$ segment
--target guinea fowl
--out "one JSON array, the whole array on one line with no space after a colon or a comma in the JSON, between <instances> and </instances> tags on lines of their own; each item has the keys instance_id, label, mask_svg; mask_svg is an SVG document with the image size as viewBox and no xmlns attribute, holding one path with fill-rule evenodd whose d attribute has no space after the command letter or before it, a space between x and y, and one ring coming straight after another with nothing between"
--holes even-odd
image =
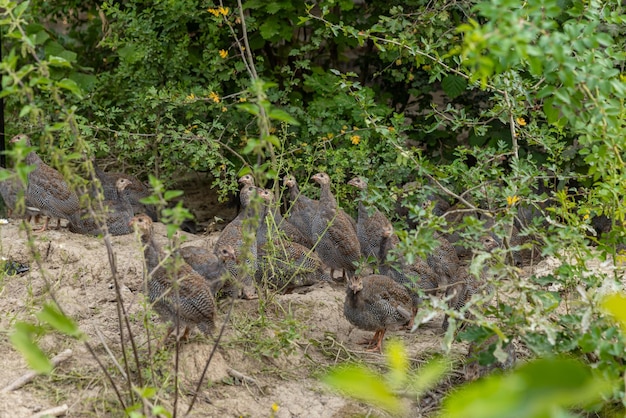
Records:
<instances>
[{"instance_id":1,"label":"guinea fowl","mask_svg":"<svg viewBox=\"0 0 626 418\"><path fill-rule=\"evenodd\" d=\"M272 218L271 214L275 213L273 206L274 195L268 190L260 189L257 194L265 201L266 209L263 213L257 234L259 268L257 272L257 280L261 281L265 280L275 288L282 291L289 291L297 287L308 286L321 281L330 281L330 277L325 272L325 267L317 254L303 245L282 238L281 234L277 233L277 220Z\"/></svg>"},{"instance_id":2,"label":"guinea fowl","mask_svg":"<svg viewBox=\"0 0 626 418\"><path fill-rule=\"evenodd\" d=\"M375 332L373 339L369 343L371 351L381 351L382 342L387 329L396 330L408 325L413 318L412 313L412 301L408 289L385 275L371 275L363 277L357 275L349 278L349 285L347 289L344 305L344 314L350 323L363 330Z\"/></svg>"},{"instance_id":3,"label":"guinea fowl","mask_svg":"<svg viewBox=\"0 0 626 418\"><path fill-rule=\"evenodd\" d=\"M244 186L240 192L241 212L223 229L218 238L215 245L219 247L228 245L234 248L237 262L230 260L226 261L226 266L231 275L232 279L223 284L222 294L231 295L241 295L247 299L253 298L255 294L252 278L257 268L257 244L256 231L258 227L262 208L259 207L258 203L251 198L257 189L253 186L248 187ZM242 270L239 265L243 260L247 267Z\"/></svg>"},{"instance_id":4,"label":"guinea fowl","mask_svg":"<svg viewBox=\"0 0 626 418\"><path fill-rule=\"evenodd\" d=\"M359 200L358 212L358 216L356 224L356 230L358 239L360 244L361 253L365 258L372 257L378 259L381 250L382 232L386 226L390 226L390 222L384 214L375 208L367 207L364 202L364 196L367 192L368 183L360 177L355 177L348 182L348 184L360 190L362 195ZM378 261L385 261L379 259Z\"/></svg>"},{"instance_id":5,"label":"guinea fowl","mask_svg":"<svg viewBox=\"0 0 626 418\"><path fill-rule=\"evenodd\" d=\"M442 288L446 288L450 283L454 283L457 279L460 262L455 248L443 237L437 237L439 245L427 256L426 261L438 279L438 287Z\"/></svg>"},{"instance_id":6,"label":"guinea fowl","mask_svg":"<svg viewBox=\"0 0 626 418\"><path fill-rule=\"evenodd\" d=\"M186 338L191 329L196 325L205 335L210 335L214 329L215 303L209 283L187 263L176 263L174 256L162 261L161 250L153 236L153 223L149 216L141 214L132 218L130 225L136 228L140 234L144 249L144 256L146 264L147 290L150 302L163 321L170 323L168 330L163 341L177 328L183 331L182 338Z\"/></svg>"},{"instance_id":7,"label":"guinea fowl","mask_svg":"<svg viewBox=\"0 0 626 418\"><path fill-rule=\"evenodd\" d=\"M331 270L331 278L335 269L343 269L349 277L353 276L356 270L356 266L361 254L360 246L355 227L344 217L339 215L339 209L335 198L330 189L330 179L327 173L317 173L311 178L320 185L321 190L318 210L313 220L312 226L313 236L316 243L315 249L323 261Z\"/></svg>"},{"instance_id":8,"label":"guinea fowl","mask_svg":"<svg viewBox=\"0 0 626 418\"><path fill-rule=\"evenodd\" d=\"M104 209L103 219L99 222L91 216L88 210L81 211L81 218L76 222L71 221L68 229L72 232L87 235L99 235L103 233L100 222L104 221L110 234L116 236L130 234L133 230L129 223L131 219L134 215L133 208L124 191L131 183L128 179L121 177L116 181L116 193L112 199L102 202L102 206Z\"/></svg>"},{"instance_id":9,"label":"guinea fowl","mask_svg":"<svg viewBox=\"0 0 626 418\"><path fill-rule=\"evenodd\" d=\"M216 247L211 251L201 247L193 246L187 246L179 249L178 253L184 260L188 264L197 272L205 278L208 282L214 295L222 288L223 284L227 279L226 275L230 274L226 266L226 262L236 262L236 257L235 250L229 245L225 245L220 247Z\"/></svg>"},{"instance_id":10,"label":"guinea fowl","mask_svg":"<svg viewBox=\"0 0 626 418\"><path fill-rule=\"evenodd\" d=\"M300 229L290 222L282 217L279 207L270 204L268 207L273 216L272 218L277 230L286 236L288 240L297 243L311 249L313 243L309 234L306 234L300 231ZM244 188L249 187L254 187L255 184L254 179L250 174L246 174L239 179L239 183L243 184Z\"/></svg>"},{"instance_id":11,"label":"guinea fowl","mask_svg":"<svg viewBox=\"0 0 626 418\"><path fill-rule=\"evenodd\" d=\"M288 197L290 205L288 211L287 219L305 236L313 238L312 223L319 207L319 201L311 199L301 193L295 179L291 174L283 178L283 184L289 189Z\"/></svg>"},{"instance_id":12,"label":"guinea fowl","mask_svg":"<svg viewBox=\"0 0 626 418\"><path fill-rule=\"evenodd\" d=\"M484 284L466 270L459 267L458 274L458 278L454 283L450 283L446 291L446 297L449 297L448 305L451 309L459 311L469 302L473 295L479 293L484 286ZM491 234L486 234L480 238L480 244L483 250L489 252L501 245L495 240ZM446 315L442 324L443 329L448 329L448 316ZM486 272L486 265L482 273L483 279ZM468 313L464 315L467 319L472 315Z\"/></svg>"},{"instance_id":13,"label":"guinea fowl","mask_svg":"<svg viewBox=\"0 0 626 418\"><path fill-rule=\"evenodd\" d=\"M381 274L388 276L398 283L408 288L411 294L413 305L413 311L414 317L417 312L418 307L421 300L418 290L419 288L425 293L435 293L439 287L437 275L421 257L416 257L413 263L407 264L404 257L400 254L395 254L395 259L387 256L395 249L399 241L394 232L393 226L389 224L383 227L379 258L381 261L379 265L379 270Z\"/></svg>"},{"instance_id":14,"label":"guinea fowl","mask_svg":"<svg viewBox=\"0 0 626 418\"><path fill-rule=\"evenodd\" d=\"M139 201L153 194L149 188L135 176L113 172L104 172L97 164L94 159L93 163L95 174L102 186L103 195L105 200L113 200L117 198L117 193L116 183L119 178L124 178L130 181L130 185L123 191L133 208L133 213L146 213L155 223L158 219L157 208L153 205L145 204ZM95 197L97 193L94 187L91 191L91 195Z\"/></svg>"},{"instance_id":15,"label":"guinea fowl","mask_svg":"<svg viewBox=\"0 0 626 418\"><path fill-rule=\"evenodd\" d=\"M6 169L1 170L6 174L7 178L4 180L0 181L0 194L7 208L7 216L10 217L25 218L30 222L31 218L40 216L40 210L34 207L29 201L25 199L19 204L19 199L25 196L25 190L23 184L14 171Z\"/></svg>"},{"instance_id":16,"label":"guinea fowl","mask_svg":"<svg viewBox=\"0 0 626 418\"><path fill-rule=\"evenodd\" d=\"M75 192L71 190L61 174L56 170L43 162L33 150L26 155L25 162L36 167L28 175L28 183L25 192L25 198L36 208L40 210L41 214L47 217L42 228L36 232L41 232L47 229L50 217L57 218L58 222L57 227L60 227L60 219L66 219L75 222L79 220L79 200ZM30 147L31 145L30 138L24 134L19 134L11 139L11 143L23 142L25 146Z\"/></svg>"}]
</instances>

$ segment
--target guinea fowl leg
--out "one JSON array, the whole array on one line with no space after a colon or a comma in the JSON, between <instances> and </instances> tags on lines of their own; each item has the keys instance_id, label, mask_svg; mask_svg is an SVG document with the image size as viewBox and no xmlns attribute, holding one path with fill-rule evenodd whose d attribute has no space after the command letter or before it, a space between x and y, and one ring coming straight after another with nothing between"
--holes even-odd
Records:
<instances>
[{"instance_id":1,"label":"guinea fowl leg","mask_svg":"<svg viewBox=\"0 0 626 418\"><path fill-rule=\"evenodd\" d=\"M46 216L45 219L43 227L42 227L38 229L33 231L33 232L38 233L43 232L47 230L50 219L50 218Z\"/></svg>"},{"instance_id":2,"label":"guinea fowl leg","mask_svg":"<svg viewBox=\"0 0 626 418\"><path fill-rule=\"evenodd\" d=\"M378 330L374 335L372 343L373 342L374 343L372 347L369 347L366 351L378 352L381 353L382 351L382 342L386 331L387 330L383 328L382 330Z\"/></svg>"}]
</instances>

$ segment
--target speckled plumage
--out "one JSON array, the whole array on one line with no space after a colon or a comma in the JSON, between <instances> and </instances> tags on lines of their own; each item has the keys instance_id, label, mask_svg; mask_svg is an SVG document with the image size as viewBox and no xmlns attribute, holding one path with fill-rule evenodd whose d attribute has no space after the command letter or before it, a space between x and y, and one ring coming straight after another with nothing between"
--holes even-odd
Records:
<instances>
[{"instance_id":1,"label":"speckled plumage","mask_svg":"<svg viewBox=\"0 0 626 418\"><path fill-rule=\"evenodd\" d=\"M427 263L438 278L438 283L439 287L444 287L453 282L457 279L460 262L455 248L443 237L438 237L439 244L427 257L426 261Z\"/></svg>"},{"instance_id":2,"label":"speckled plumage","mask_svg":"<svg viewBox=\"0 0 626 418\"><path fill-rule=\"evenodd\" d=\"M102 201L102 207L104 208L103 219L106 223L107 229L111 235L116 236L130 234L133 230L129 223L134 215L133 207L124 191L131 184L130 180L120 177L116 182L116 192L111 200ZM87 235L98 235L103 233L99 223L90 215L89 211L83 210L79 221L70 221L69 228L71 232Z\"/></svg>"},{"instance_id":3,"label":"speckled plumage","mask_svg":"<svg viewBox=\"0 0 626 418\"><path fill-rule=\"evenodd\" d=\"M318 173L311 178L320 185L320 203L312 224L313 237L316 243L315 249L321 259L331 270L338 269L343 269L349 277L354 275L356 268L356 263L360 260L361 250L355 227L344 217L338 216L339 210L336 200L330 189L330 177L325 173Z\"/></svg>"},{"instance_id":4,"label":"speckled plumage","mask_svg":"<svg viewBox=\"0 0 626 418\"><path fill-rule=\"evenodd\" d=\"M363 330L370 331L375 331L373 342L373 349L380 351L386 329L396 330L408 325L412 319L412 304L411 297L407 288L399 284L389 277L382 275L371 275L362 277L357 275L349 279L349 285L347 289L344 305L344 314L350 323Z\"/></svg>"},{"instance_id":5,"label":"speckled plumage","mask_svg":"<svg viewBox=\"0 0 626 418\"><path fill-rule=\"evenodd\" d=\"M358 217L356 223L356 232L360 244L361 254L365 257L375 257L377 260L380 254L383 228L391 223L385 215L376 208L367 207L364 202L364 196L367 192L368 183L360 177L355 177L348 182L348 184L360 190L362 195L359 199L358 212Z\"/></svg>"},{"instance_id":6,"label":"speckled plumage","mask_svg":"<svg viewBox=\"0 0 626 418\"><path fill-rule=\"evenodd\" d=\"M189 265L183 262L175 266L175 257L171 257L161 265L161 251L153 237L153 227L152 220L145 214L134 216L130 223L139 231L144 248L144 257L146 262L147 276L147 291L150 302L163 321L171 324L165 338L176 329L176 320L179 320L179 330L184 331L183 338L187 336L189 331L196 325L204 334L210 335L215 327L215 302L208 282Z\"/></svg>"},{"instance_id":7,"label":"speckled plumage","mask_svg":"<svg viewBox=\"0 0 626 418\"><path fill-rule=\"evenodd\" d=\"M225 283L221 293L227 295L241 295L245 298L252 298L255 294L253 282L253 277L257 267L257 241L256 234L262 209L260 202L253 202L252 196L257 189L253 186L244 186L240 192L241 211L221 232L216 242L216 247L231 246L235 251L237 262L229 260L225 264L233 279ZM239 266L242 262L246 264L247 273Z\"/></svg>"},{"instance_id":8,"label":"speckled plumage","mask_svg":"<svg viewBox=\"0 0 626 418\"><path fill-rule=\"evenodd\" d=\"M188 246L180 248L178 252L185 262L206 279L209 284L214 295L222 288L223 284L228 278L230 274L226 266L227 261L236 262L236 256L235 251L229 244L221 247L217 247L211 250L195 246Z\"/></svg>"},{"instance_id":9,"label":"speckled plumage","mask_svg":"<svg viewBox=\"0 0 626 418\"><path fill-rule=\"evenodd\" d=\"M388 256L396 247L399 241L391 225L386 225L382 231L382 239L379 258L382 260L379 266L380 273L388 276L398 283L407 287L410 291L413 304L413 312L416 313L421 300L417 290L420 289L426 293L436 293L438 289L439 285L437 276L423 258L416 257L412 264L406 263L405 258L400 254L394 254L394 258Z\"/></svg>"},{"instance_id":10,"label":"speckled plumage","mask_svg":"<svg viewBox=\"0 0 626 418\"><path fill-rule=\"evenodd\" d=\"M130 181L130 185L123 191L133 208L133 213L145 213L154 221L158 221L158 214L155 206L142 203L140 199L146 198L152 194L151 190L142 182L136 177L128 174L112 172L103 172L94 160L93 164L96 176L101 183L104 197L105 200L111 200L116 199L117 192L116 183L119 178L124 178ZM92 189L92 195L95 195L95 191Z\"/></svg>"},{"instance_id":11,"label":"speckled plumage","mask_svg":"<svg viewBox=\"0 0 626 418\"><path fill-rule=\"evenodd\" d=\"M319 201L310 198L300 193L298 186L294 177L290 175L283 178L283 184L289 189L288 198L290 206L289 207L286 218L306 237L308 237L312 244L314 244L313 239L312 222L318 210L319 205Z\"/></svg>"},{"instance_id":12,"label":"speckled plumage","mask_svg":"<svg viewBox=\"0 0 626 418\"><path fill-rule=\"evenodd\" d=\"M25 218L29 219L40 215L40 210L32 205L25 197L25 189L23 184L13 170L3 169L2 170L8 177L8 178L0 182L0 194L8 210L8 216L15 218ZM23 206L18 205L19 198L24 196Z\"/></svg>"},{"instance_id":13,"label":"speckled plumage","mask_svg":"<svg viewBox=\"0 0 626 418\"><path fill-rule=\"evenodd\" d=\"M266 209L263 213L257 234L259 268L257 272L257 280L262 282L266 281L273 287L280 290L288 291L297 287L308 286L321 281L329 281L330 277L325 272L325 267L317 254L310 249L298 243L283 238L276 230L278 221L270 215L276 213L273 209L273 194L267 190L258 190L259 196L265 201Z\"/></svg>"},{"instance_id":14,"label":"speckled plumage","mask_svg":"<svg viewBox=\"0 0 626 418\"><path fill-rule=\"evenodd\" d=\"M64 178L58 171L43 162L39 156L32 150L26 157L25 162L30 165L34 165L35 169L28 173L28 182L25 193L25 198L36 208L40 210L42 215L49 217L74 221L78 220L80 207L78 198L75 192L71 190ZM23 141L26 146L31 146L30 138L27 135L21 134L10 139L12 143ZM40 231L46 230L48 225L49 220L48 218Z\"/></svg>"}]
</instances>

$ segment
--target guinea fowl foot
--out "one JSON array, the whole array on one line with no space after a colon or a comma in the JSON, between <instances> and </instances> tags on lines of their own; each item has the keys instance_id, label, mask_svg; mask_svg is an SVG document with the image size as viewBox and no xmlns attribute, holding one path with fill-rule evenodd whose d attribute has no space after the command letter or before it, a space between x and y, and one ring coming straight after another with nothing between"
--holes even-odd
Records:
<instances>
[{"instance_id":1,"label":"guinea fowl foot","mask_svg":"<svg viewBox=\"0 0 626 418\"><path fill-rule=\"evenodd\" d=\"M33 229L33 233L40 233L46 231L48 228L48 226L50 218L48 217L46 217L44 223L44 224L41 228L34 230Z\"/></svg>"},{"instance_id":2,"label":"guinea fowl foot","mask_svg":"<svg viewBox=\"0 0 626 418\"><path fill-rule=\"evenodd\" d=\"M382 345L382 341L386 330L377 330L374 335L373 338L364 340L359 343L361 345L366 345L365 351L374 352L381 352Z\"/></svg>"}]
</instances>

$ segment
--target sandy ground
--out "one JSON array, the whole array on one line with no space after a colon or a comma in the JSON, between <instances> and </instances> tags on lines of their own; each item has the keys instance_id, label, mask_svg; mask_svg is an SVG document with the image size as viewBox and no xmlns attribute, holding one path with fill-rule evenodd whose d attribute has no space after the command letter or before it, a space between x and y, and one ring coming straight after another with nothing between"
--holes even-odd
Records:
<instances>
[{"instance_id":1,"label":"sandy ground","mask_svg":"<svg viewBox=\"0 0 626 418\"><path fill-rule=\"evenodd\" d=\"M221 343L214 356L191 416L214 417L344 417L372 414L379 417L382 413L333 393L320 382L320 377L332 365L346 361L358 361L382 369L385 359L379 354L365 352L359 342L372 334L353 328L343 316L344 286L326 283L310 288L305 292L274 296L262 307L258 300L236 300ZM18 220L0 225L0 255L30 265L30 271L21 275L6 277L0 284L0 351L0 390L28 371L25 361L11 345L10 334L17 321L37 322L35 315L53 294L65 312L77 322L100 361L105 364L121 391L127 393L121 371L116 367L109 352L121 363L122 353L114 282L106 248L102 239L74 234L63 228L34 234L33 246L29 249L27 235ZM38 338L39 345L51 357L69 348L74 353L49 376L40 376L18 390L0 394L0 417L27 417L44 410L64 404L68 406L67 416L121 416L122 412L112 387L83 342L50 331ZM149 319L156 334L148 338L143 320L146 307L143 292L143 261L140 243L134 235L111 238L123 302L140 356L142 374L149 385L159 381L156 396L170 410L174 401L173 390L174 345L172 339L165 349L155 353L154 346L166 331L156 318ZM213 340L195 332L181 348L179 360L180 382L178 410L184 414L191 399L202 370L213 348ZM388 336L402 339L408 348L413 367L418 367L427 358L442 351L441 317L437 317L412 334L403 331L389 332ZM187 245L212 246L219 232L213 231L202 235L183 234ZM222 206L220 211L215 208L196 208L210 224L217 213L226 220L234 215L234 209ZM419 405L414 405L410 416L422 416L432 408L433 400L426 396ZM228 303L221 303L217 317L218 327L224 323L229 308ZM166 244L165 226L155 223L155 235L159 243ZM468 351L464 344L454 343L452 354L460 358ZM536 267L548 271L556 267L547 261ZM448 379L460 384L462 374L458 372ZM124 332L124 344L129 347L128 332ZM242 380L235 377L238 373L248 377ZM131 371L136 380L136 366Z\"/></svg>"}]
</instances>

